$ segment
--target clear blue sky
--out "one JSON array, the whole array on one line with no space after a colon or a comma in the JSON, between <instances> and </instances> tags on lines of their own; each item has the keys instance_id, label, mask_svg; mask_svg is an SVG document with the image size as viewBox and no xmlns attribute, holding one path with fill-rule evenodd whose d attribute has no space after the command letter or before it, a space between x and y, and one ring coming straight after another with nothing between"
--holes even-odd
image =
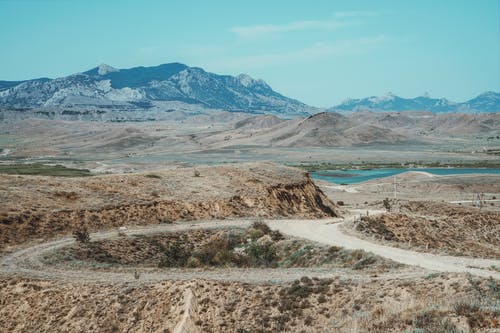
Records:
<instances>
[{"instance_id":1,"label":"clear blue sky","mask_svg":"<svg viewBox=\"0 0 500 333\"><path fill-rule=\"evenodd\" d=\"M278 0L226 1L185 1L0 0L0 80L18 80L44 76L58 77L86 70L103 63L120 68L155 65L170 62L180 62L221 74L247 73L254 77L264 79L277 91L315 106L332 106L347 97L361 97L384 94L389 91L404 97L412 97L428 92L431 96L444 97L461 102L487 90L500 91L500 0L462 1L458 0L370 1L282 1Z\"/></svg>"}]
</instances>

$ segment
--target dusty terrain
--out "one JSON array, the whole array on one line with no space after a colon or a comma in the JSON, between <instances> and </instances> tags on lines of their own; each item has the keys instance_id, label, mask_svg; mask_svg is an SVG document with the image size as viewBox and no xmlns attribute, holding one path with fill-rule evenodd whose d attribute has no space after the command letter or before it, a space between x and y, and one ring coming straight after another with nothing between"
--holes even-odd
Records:
<instances>
[{"instance_id":1,"label":"dusty terrain","mask_svg":"<svg viewBox=\"0 0 500 333\"><path fill-rule=\"evenodd\" d=\"M203 280L183 281L167 281L152 284L132 283L68 283L20 279L0 280L0 327L10 332L52 332L56 331L75 332L85 331L92 332L173 332L186 310L184 294L186 290L191 290L196 302L190 301L190 306L196 309L192 322L195 331L212 332L398 332L420 328L422 332L443 332L453 328L465 331L472 329L477 332L495 332L499 326L498 301L498 286L495 281L481 280L460 275L448 274L415 279L395 279L367 282L357 282L346 278L316 279L303 278L299 281L282 285L233 283Z\"/></svg>"},{"instance_id":2,"label":"dusty terrain","mask_svg":"<svg viewBox=\"0 0 500 333\"><path fill-rule=\"evenodd\" d=\"M2 199L0 206L0 243L2 247L34 239L66 234L82 226L95 230L125 225L137 225L165 223L176 220L190 220L204 218L222 218L238 216L291 216L314 217L335 216L334 206L313 183L306 173L299 170L272 164L250 164L240 166L192 168L159 171L155 173L113 175L79 178L70 178L4 175L0 176L0 195Z\"/></svg>"},{"instance_id":3,"label":"dusty terrain","mask_svg":"<svg viewBox=\"0 0 500 333\"><path fill-rule=\"evenodd\" d=\"M412 218L418 215L421 220L403 219L394 215L394 221L407 221L395 233L403 242L382 241L348 227L367 211L372 218L383 209L382 201L391 187L390 180L380 180L380 193L375 182L346 187L321 183L322 192L304 171L271 163L249 163L237 165L156 170L130 174L117 174L72 178L7 175L0 176L2 255L0 259L0 330L12 332L94 331L169 332L429 332L455 331L494 332L500 329L500 291L497 268L499 261L449 256L458 254L497 259L498 228L487 228L498 221L494 207L486 211L434 202L397 204L398 210L389 214L406 214ZM410 183L400 192L412 197L435 188L437 197L453 200L479 190L494 196L498 185L496 181L477 182L478 177L464 182L452 178ZM233 244L227 228L249 228L256 219L264 219L273 231L244 231L245 244ZM90 243L76 243L70 233L83 228L91 230ZM425 245L424 249L448 256L415 252L424 250L418 240L435 240L435 246ZM463 239L464 246L448 249L446 239ZM258 260L244 261L234 253L243 253ZM116 227L123 225L129 227L121 237ZM414 238L405 249L394 248ZM276 257L268 256L270 247L277 250ZM278 229L285 239L273 238ZM201 261L192 267L194 257ZM332 202L345 201L342 206Z\"/></svg>"},{"instance_id":4,"label":"dusty terrain","mask_svg":"<svg viewBox=\"0 0 500 333\"><path fill-rule=\"evenodd\" d=\"M413 202L401 202L396 211L372 216L364 216L353 225L354 229L368 236L388 241L395 245L421 249L423 251L433 251L458 256L467 256L500 259L500 212L483 211L477 208L463 207L449 204L413 201Z\"/></svg>"}]
</instances>

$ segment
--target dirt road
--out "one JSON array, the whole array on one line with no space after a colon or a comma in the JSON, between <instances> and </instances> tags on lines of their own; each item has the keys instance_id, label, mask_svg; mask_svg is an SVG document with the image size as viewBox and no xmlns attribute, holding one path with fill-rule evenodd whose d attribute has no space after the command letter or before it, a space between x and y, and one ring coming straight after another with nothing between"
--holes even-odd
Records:
<instances>
[{"instance_id":1,"label":"dirt road","mask_svg":"<svg viewBox=\"0 0 500 333\"><path fill-rule=\"evenodd\" d=\"M492 265L500 267L500 261L434 255L399 249L373 243L347 235L339 228L343 223L338 219L325 219L321 220L266 220L272 229L277 229L286 234L326 244L340 246L350 249L362 249L407 265L420 267L426 270L413 267L400 271L383 274L377 277L371 277L365 274L355 274L351 271L340 269L309 268L263 269L248 268L242 269L170 269L166 270L152 269L140 269L140 282L154 282L164 280L185 280L202 278L226 281L238 281L254 283L265 282L279 282L295 280L305 275L322 278L339 276L347 278L363 280L393 278L408 278L430 274L427 270L449 272L468 272L476 276L500 278L500 273L486 269ZM98 271L86 269L63 269L46 265L39 259L45 254L75 242L72 237L58 240L28 247L15 251L0 258L0 275L71 281L100 282L127 282L134 281L134 268L109 271ZM223 221L206 221L166 225L157 225L133 228L127 231L127 235L150 234L170 231L224 227L245 227L251 224L252 220L225 220ZM92 234L91 238L95 240L118 237L118 232L114 230ZM343 222L357 217L353 216Z\"/></svg>"},{"instance_id":2,"label":"dirt road","mask_svg":"<svg viewBox=\"0 0 500 333\"><path fill-rule=\"evenodd\" d=\"M278 229L282 232L289 235L304 238L321 243L339 246L349 249L361 249L395 261L401 263L435 271L450 272L466 272L478 276L500 279L500 272L489 269L493 266L500 267L500 260L473 258L448 256L444 256L401 249L383 245L357 238L342 231L342 225L359 217L359 215L355 215L341 223L334 223L330 220L318 220L314 221L300 220L283 220L267 221L270 227L274 229ZM371 211L370 215L377 213L379 211Z\"/></svg>"}]
</instances>

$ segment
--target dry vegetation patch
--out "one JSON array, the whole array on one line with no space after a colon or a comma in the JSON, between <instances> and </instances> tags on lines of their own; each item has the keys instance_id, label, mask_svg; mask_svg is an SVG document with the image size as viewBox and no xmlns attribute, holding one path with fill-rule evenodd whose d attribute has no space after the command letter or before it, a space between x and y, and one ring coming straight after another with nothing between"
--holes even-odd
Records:
<instances>
[{"instance_id":1,"label":"dry vegetation patch","mask_svg":"<svg viewBox=\"0 0 500 333\"><path fill-rule=\"evenodd\" d=\"M289 216L312 218L335 216L334 205L303 171L270 163L250 163L242 165L189 168L170 170L159 170L154 173L117 175L105 175L81 178L0 175L0 252L5 245L19 244L30 240L68 234L83 225L92 231L125 225L144 225L176 220L221 219L229 217L256 216L270 217Z\"/></svg>"},{"instance_id":2,"label":"dry vegetation patch","mask_svg":"<svg viewBox=\"0 0 500 333\"><path fill-rule=\"evenodd\" d=\"M475 208L432 202L409 202L402 204L399 211L373 216L365 216L353 227L364 234L388 241L396 245L408 245L420 250L433 250L453 255L500 259L500 212L483 211Z\"/></svg>"},{"instance_id":3,"label":"dry vegetation patch","mask_svg":"<svg viewBox=\"0 0 500 333\"><path fill-rule=\"evenodd\" d=\"M469 278L463 275L443 274L414 280L383 280L363 282L346 279L319 279L304 277L294 282L283 285L265 284L261 285L200 280L192 281L168 281L152 284L101 284L52 282L21 279L0 280L0 331L13 332L53 332L56 327L58 331L73 332L111 332L138 331L171 332L183 313L183 292L190 287L197 300L197 320L195 324L204 332L419 332L496 332L500 327L500 297L497 282L493 280Z\"/></svg>"},{"instance_id":4,"label":"dry vegetation patch","mask_svg":"<svg viewBox=\"0 0 500 333\"><path fill-rule=\"evenodd\" d=\"M90 266L96 268L111 268L119 266L138 267L179 268L241 267L269 267L273 268L308 267L337 267L381 273L403 266L402 265L361 250L348 250L332 246L325 246L305 240L286 237L279 232L272 230L263 222L256 222L247 229L212 229L181 231L151 235L141 235L104 240L80 242L45 254L43 259L46 264L62 266Z\"/></svg>"}]
</instances>

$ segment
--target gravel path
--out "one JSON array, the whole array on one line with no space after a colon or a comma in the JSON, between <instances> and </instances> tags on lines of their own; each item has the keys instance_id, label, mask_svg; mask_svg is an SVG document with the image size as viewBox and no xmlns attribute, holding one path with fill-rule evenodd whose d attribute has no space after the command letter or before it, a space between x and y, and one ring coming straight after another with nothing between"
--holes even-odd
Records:
<instances>
[{"instance_id":1,"label":"gravel path","mask_svg":"<svg viewBox=\"0 0 500 333\"><path fill-rule=\"evenodd\" d=\"M500 268L500 261L442 256L399 249L365 241L345 234L338 227L342 224L339 219L326 219L322 220L266 220L272 229L277 229L286 234L332 245L340 246L350 249L362 249L410 266L419 266L373 276L344 269L308 268L289 268L261 269L255 268L207 269L139 269L139 282L155 282L165 280L211 279L223 281L236 281L254 283L277 283L295 280L303 276L326 278L338 277L342 278L367 281L376 279L413 278L429 274L428 270L448 272L468 272L476 276L500 278L500 273L489 270L469 267L469 266L485 268L494 265ZM44 254L69 245L75 241L69 237L17 250L0 258L0 275L69 281L119 283L135 281L133 268L110 271L98 271L87 269L64 269L46 265L39 260ZM150 234L173 231L209 228L248 227L253 220L241 220L203 221L166 225L157 225L131 228L127 231L127 235ZM117 231L92 233L91 238L95 240L119 237ZM344 221L347 222L356 216L352 216Z\"/></svg>"},{"instance_id":2,"label":"gravel path","mask_svg":"<svg viewBox=\"0 0 500 333\"><path fill-rule=\"evenodd\" d=\"M402 249L379 244L358 238L354 236L346 234L341 228L343 224L359 218L359 215L353 215L342 223L331 223L334 221L322 220L311 221L297 220L293 220L267 221L270 227L274 229L278 229L282 232L289 235L299 237L318 242L343 247L349 249L361 249L403 264L417 266L426 269L435 271L463 273L464 272L483 277L492 277L496 279L500 279L500 272L488 269L492 266L500 267L500 260L449 256L445 256ZM370 211L370 216L379 213L378 211Z\"/></svg>"}]
</instances>

